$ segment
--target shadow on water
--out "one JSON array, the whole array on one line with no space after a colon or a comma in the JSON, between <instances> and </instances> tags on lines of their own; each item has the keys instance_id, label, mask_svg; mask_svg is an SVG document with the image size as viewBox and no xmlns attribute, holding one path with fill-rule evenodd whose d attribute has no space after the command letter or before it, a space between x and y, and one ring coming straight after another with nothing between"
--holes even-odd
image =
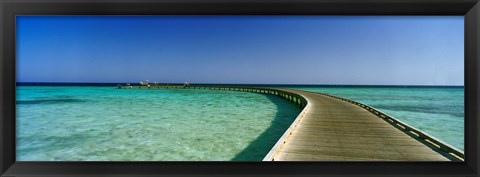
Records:
<instances>
[{"instance_id":1,"label":"shadow on water","mask_svg":"<svg viewBox=\"0 0 480 177\"><path fill-rule=\"evenodd\" d=\"M265 95L269 100L276 105L277 111L275 117L272 122L271 125L242 151L235 156L231 161L262 161L263 159L275 144L278 140L288 128L298 115L301 112L302 108L292 103L277 96L269 95Z\"/></svg>"}]
</instances>

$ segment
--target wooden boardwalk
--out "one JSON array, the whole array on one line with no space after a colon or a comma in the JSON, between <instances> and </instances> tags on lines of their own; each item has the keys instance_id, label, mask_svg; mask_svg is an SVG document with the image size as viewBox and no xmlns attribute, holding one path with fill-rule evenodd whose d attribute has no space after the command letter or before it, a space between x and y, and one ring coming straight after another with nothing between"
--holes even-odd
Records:
<instances>
[{"instance_id":1,"label":"wooden boardwalk","mask_svg":"<svg viewBox=\"0 0 480 177\"><path fill-rule=\"evenodd\" d=\"M317 161L386 161L394 160L399 161L451 161L449 159L398 129L387 122L361 107L342 100L323 95L302 91L279 89L286 91L295 93L300 95L307 99L309 105L304 115L291 132L284 144L279 146L270 160L279 161L304 161L308 160Z\"/></svg>"},{"instance_id":2,"label":"wooden boardwalk","mask_svg":"<svg viewBox=\"0 0 480 177\"><path fill-rule=\"evenodd\" d=\"M367 105L357 102L334 96L297 90L273 88L264 88L233 86L180 86L155 86L151 88L200 89L229 90L277 95L302 107L302 111L264 159L264 161L464 161L464 153L437 139Z\"/></svg>"}]
</instances>

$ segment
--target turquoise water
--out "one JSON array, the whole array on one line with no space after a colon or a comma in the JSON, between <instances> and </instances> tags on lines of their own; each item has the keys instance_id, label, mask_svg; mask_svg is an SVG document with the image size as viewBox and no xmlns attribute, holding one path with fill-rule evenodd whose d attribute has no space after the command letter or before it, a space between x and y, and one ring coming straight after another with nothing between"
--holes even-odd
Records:
<instances>
[{"instance_id":1,"label":"turquoise water","mask_svg":"<svg viewBox=\"0 0 480 177\"><path fill-rule=\"evenodd\" d=\"M181 89L113 89L113 87L55 87L18 86L17 91L17 161L231 161L259 161L264 157L299 113L300 108L278 97L255 93L213 90Z\"/></svg>"},{"instance_id":2,"label":"turquoise water","mask_svg":"<svg viewBox=\"0 0 480 177\"><path fill-rule=\"evenodd\" d=\"M17 93L17 160L22 161L198 161L258 161L262 159L299 113L301 109L278 97L256 93L214 90L180 89L114 89L110 87L54 87L18 86ZM426 88L398 87L289 87L287 88L319 92L339 96L368 104L457 148L464 150L464 88L430 87Z\"/></svg>"},{"instance_id":3,"label":"turquoise water","mask_svg":"<svg viewBox=\"0 0 480 177\"><path fill-rule=\"evenodd\" d=\"M461 150L464 150L464 88L438 87L378 87L376 88L368 87L289 87L288 88L324 93L342 97L367 104L398 119L443 141Z\"/></svg>"}]
</instances>

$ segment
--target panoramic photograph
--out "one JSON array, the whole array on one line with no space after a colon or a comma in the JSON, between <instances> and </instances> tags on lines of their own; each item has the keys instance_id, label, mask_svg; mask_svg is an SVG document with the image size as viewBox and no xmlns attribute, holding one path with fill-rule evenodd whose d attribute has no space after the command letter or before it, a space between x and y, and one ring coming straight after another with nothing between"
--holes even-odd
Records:
<instances>
[{"instance_id":1,"label":"panoramic photograph","mask_svg":"<svg viewBox=\"0 0 480 177\"><path fill-rule=\"evenodd\" d=\"M304 161L440 161L465 162L464 141L464 16L16 16L16 161L23 161Z\"/></svg>"}]
</instances>

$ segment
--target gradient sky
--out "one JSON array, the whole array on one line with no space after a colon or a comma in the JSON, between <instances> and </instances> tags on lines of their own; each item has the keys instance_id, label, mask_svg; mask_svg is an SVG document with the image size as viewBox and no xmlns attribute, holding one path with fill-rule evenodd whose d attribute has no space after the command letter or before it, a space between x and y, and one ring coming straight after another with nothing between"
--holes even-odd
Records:
<instances>
[{"instance_id":1,"label":"gradient sky","mask_svg":"<svg viewBox=\"0 0 480 177\"><path fill-rule=\"evenodd\" d=\"M18 16L17 21L17 82L137 82L147 80L165 83L179 83L184 82L199 83L278 84L416 85L464 85L464 25L463 16L69 16Z\"/></svg>"}]
</instances>

